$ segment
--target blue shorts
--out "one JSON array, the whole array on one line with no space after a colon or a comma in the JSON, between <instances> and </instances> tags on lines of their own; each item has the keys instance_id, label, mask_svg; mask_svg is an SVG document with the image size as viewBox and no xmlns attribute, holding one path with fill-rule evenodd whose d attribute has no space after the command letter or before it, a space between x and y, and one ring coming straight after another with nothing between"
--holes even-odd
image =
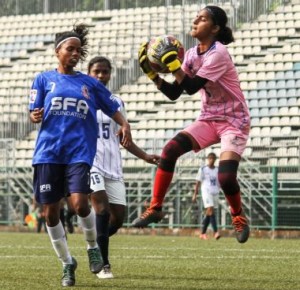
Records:
<instances>
[{"instance_id":1,"label":"blue shorts","mask_svg":"<svg viewBox=\"0 0 300 290\"><path fill-rule=\"evenodd\" d=\"M90 188L90 166L85 163L78 163L69 165L61 164L40 164L34 165L34 174L33 183L35 198L38 203L45 204L49 204L57 202L68 194L77 193L89 194L93 191Z\"/></svg>"}]
</instances>

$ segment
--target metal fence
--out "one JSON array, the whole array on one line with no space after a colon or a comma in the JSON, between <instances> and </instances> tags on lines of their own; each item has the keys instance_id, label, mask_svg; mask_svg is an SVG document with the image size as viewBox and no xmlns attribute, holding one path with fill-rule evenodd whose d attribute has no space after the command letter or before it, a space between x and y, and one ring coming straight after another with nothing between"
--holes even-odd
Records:
<instances>
[{"instance_id":1,"label":"metal fence","mask_svg":"<svg viewBox=\"0 0 300 290\"><path fill-rule=\"evenodd\" d=\"M299 213L300 201L300 166L270 167L254 165L246 160L242 160L238 176L242 191L243 207L253 229L271 230L288 229L300 229L300 217ZM198 162L198 166L192 165L188 167L186 159L191 157L179 159L174 178L166 196L163 210L166 214L162 222L152 227L183 228L198 228L201 224L203 208L200 196L197 204L193 204L191 200L193 194L195 179L199 164L204 162L204 153L194 155L194 161ZM26 215L30 213L30 208L32 197L32 167L14 167L6 166L1 168L0 181L0 224L13 225L23 225ZM132 221L144 211L144 207L150 202L155 167L142 165L134 168L124 167L127 196L127 213L124 227L130 227ZM231 228L231 221L228 207L223 194L221 192L217 213L219 226L224 229Z\"/></svg>"}]
</instances>

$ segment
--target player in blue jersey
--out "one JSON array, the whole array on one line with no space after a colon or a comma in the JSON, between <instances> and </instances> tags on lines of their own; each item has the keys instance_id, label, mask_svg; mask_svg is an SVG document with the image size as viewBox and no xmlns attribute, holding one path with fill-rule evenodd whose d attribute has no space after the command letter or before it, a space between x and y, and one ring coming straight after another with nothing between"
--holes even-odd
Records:
<instances>
[{"instance_id":1,"label":"player in blue jersey","mask_svg":"<svg viewBox=\"0 0 300 290\"><path fill-rule=\"evenodd\" d=\"M41 123L36 142L33 159L34 173L34 191L36 200L43 205L48 233L55 251L63 265L62 286L73 286L75 282L75 270L77 266L76 260L72 257L68 248L64 230L59 218L60 202L67 190L81 225L87 243L90 271L97 274L101 269L103 261L96 240L95 214L89 208L90 178L90 171L96 151L98 128L96 116L99 108L121 126L118 132L125 147L131 144L130 126L119 110L119 106L110 91L92 77L79 72L74 69L78 62L85 59L87 54L87 40L88 28L83 24L75 25L73 30L56 34L55 43L55 52L59 62L57 69L44 72L38 75L33 82L30 94L30 118L33 123Z\"/></svg>"},{"instance_id":2,"label":"player in blue jersey","mask_svg":"<svg viewBox=\"0 0 300 290\"><path fill-rule=\"evenodd\" d=\"M110 119L99 109L97 115L99 130L99 134L97 142L97 151L91 171L91 188L94 192L91 195L91 201L96 213L97 241L102 253L103 263L103 269L96 275L102 279L113 278L111 267L109 260L109 236L115 234L122 225L125 217L126 195L125 185L123 180L122 159L120 149L120 139L116 134L119 129L119 125ZM98 56L90 60L88 67L88 74L93 77L106 86L110 80L112 68L111 63L106 57ZM160 156L156 155L148 154L141 149L133 142L126 149L131 153L141 159L152 164L157 164ZM120 111L125 117L126 115L124 104L120 98L115 97L120 106Z\"/></svg>"}]
</instances>

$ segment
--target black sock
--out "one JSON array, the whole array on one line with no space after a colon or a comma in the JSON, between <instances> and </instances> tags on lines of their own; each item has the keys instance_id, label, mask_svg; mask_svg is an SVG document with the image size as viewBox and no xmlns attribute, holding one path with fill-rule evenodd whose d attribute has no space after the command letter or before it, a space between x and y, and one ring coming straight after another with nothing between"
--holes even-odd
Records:
<instances>
[{"instance_id":1,"label":"black sock","mask_svg":"<svg viewBox=\"0 0 300 290\"><path fill-rule=\"evenodd\" d=\"M109 219L110 215L108 212L104 212L100 214L96 214L96 221L97 237L97 241L103 260L104 265L109 264L108 254L109 250Z\"/></svg>"},{"instance_id":2,"label":"black sock","mask_svg":"<svg viewBox=\"0 0 300 290\"><path fill-rule=\"evenodd\" d=\"M215 215L214 214L210 216L210 221L213 229L215 233L216 233L218 229L217 228L217 224Z\"/></svg>"},{"instance_id":3,"label":"black sock","mask_svg":"<svg viewBox=\"0 0 300 290\"><path fill-rule=\"evenodd\" d=\"M202 234L205 234L207 230L208 226L210 222L210 216L205 216L202 222Z\"/></svg>"},{"instance_id":4,"label":"black sock","mask_svg":"<svg viewBox=\"0 0 300 290\"><path fill-rule=\"evenodd\" d=\"M116 226L112 224L110 224L109 227L109 236L111 236L115 234L115 232L116 234L119 228Z\"/></svg>"}]
</instances>

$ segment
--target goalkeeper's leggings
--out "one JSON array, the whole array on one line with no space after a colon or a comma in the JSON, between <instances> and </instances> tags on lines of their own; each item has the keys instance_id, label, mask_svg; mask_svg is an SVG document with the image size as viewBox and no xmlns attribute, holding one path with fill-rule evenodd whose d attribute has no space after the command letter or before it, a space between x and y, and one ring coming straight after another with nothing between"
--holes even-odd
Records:
<instances>
[{"instance_id":1,"label":"goalkeeper's leggings","mask_svg":"<svg viewBox=\"0 0 300 290\"><path fill-rule=\"evenodd\" d=\"M182 155L192 150L193 147L192 142L188 136L182 133L179 133L164 146L161 156L157 171L155 177L154 184L153 195L150 206L157 209L161 209L164 198L166 194L168 188L172 180L177 159Z\"/></svg>"}]
</instances>

